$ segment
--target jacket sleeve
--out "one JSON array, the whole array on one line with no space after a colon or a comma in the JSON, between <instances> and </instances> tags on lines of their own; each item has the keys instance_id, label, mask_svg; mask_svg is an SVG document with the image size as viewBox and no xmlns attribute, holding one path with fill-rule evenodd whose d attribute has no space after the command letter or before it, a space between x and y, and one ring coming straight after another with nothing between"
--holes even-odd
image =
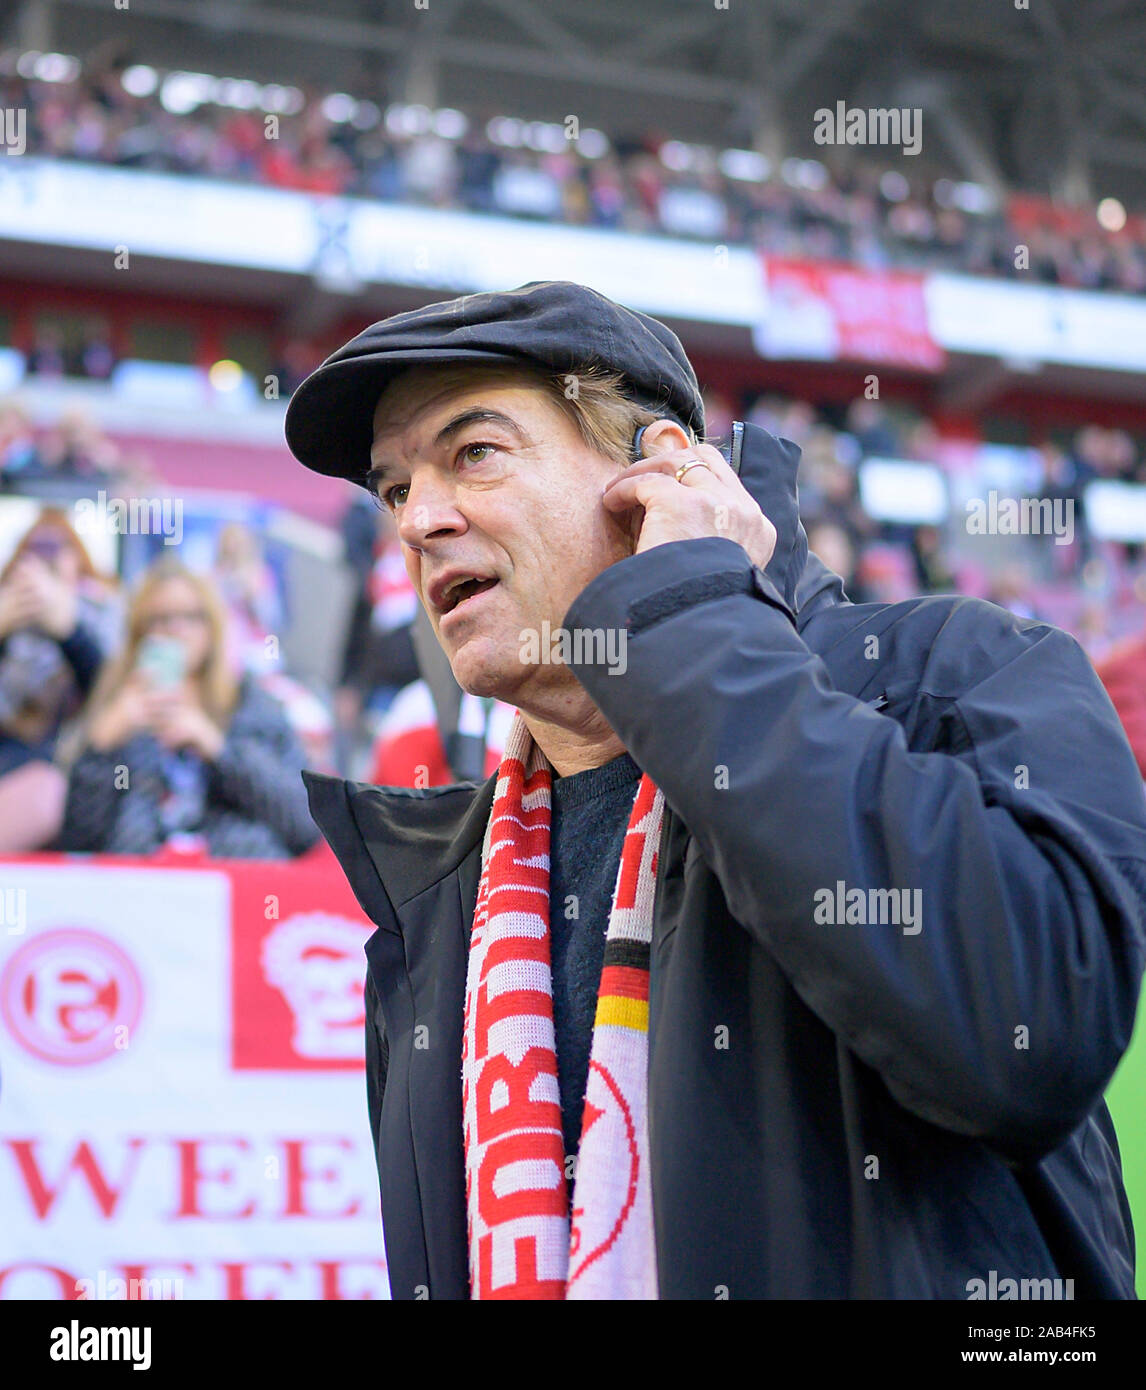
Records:
<instances>
[{"instance_id":1,"label":"jacket sleeve","mask_svg":"<svg viewBox=\"0 0 1146 1390\"><path fill-rule=\"evenodd\" d=\"M99 673L104 654L97 636L93 630L81 620L76 625L71 634L59 643L61 651L71 667L81 696L86 697L90 692Z\"/></svg>"},{"instance_id":2,"label":"jacket sleeve","mask_svg":"<svg viewBox=\"0 0 1146 1390\"><path fill-rule=\"evenodd\" d=\"M103 751L88 747L70 767L63 822L56 846L63 851L144 854L154 852L164 840L159 803L154 791L158 778L158 746L150 736L138 736L117 748Z\"/></svg>"},{"instance_id":3,"label":"jacket sleeve","mask_svg":"<svg viewBox=\"0 0 1146 1390\"><path fill-rule=\"evenodd\" d=\"M300 746L278 704L267 697L255 696L232 724L219 757L211 767L211 798L230 806L249 819L267 825L295 856L302 853L317 841L319 833L309 813L305 789L298 776L304 760Z\"/></svg>"},{"instance_id":4,"label":"jacket sleeve","mask_svg":"<svg viewBox=\"0 0 1146 1390\"><path fill-rule=\"evenodd\" d=\"M119 759L119 751L101 752L89 748L79 756L69 771L67 791L63 821L56 843L61 850L79 852L97 852L105 849L109 843L120 807L119 802L124 793L116 788L116 769Z\"/></svg>"},{"instance_id":5,"label":"jacket sleeve","mask_svg":"<svg viewBox=\"0 0 1146 1390\"><path fill-rule=\"evenodd\" d=\"M660 546L612 565L585 588L565 617L566 629L624 629L626 670L574 663L574 671L606 718L695 838L735 917L771 954L803 1000L885 1083L898 1102L929 1122L986 1142L1012 1161L1033 1161L1060 1144L1098 1102L1132 1034L1143 961L1143 905L1146 900L1146 805L1132 755L1090 663L1070 636L971 599L952 603L913 693L931 710L934 732L929 751L910 751L901 724L833 686L824 662L802 641L785 601L735 542L715 537ZM864 890L920 890L920 930L816 922L816 896L841 884Z\"/></svg>"}]
</instances>

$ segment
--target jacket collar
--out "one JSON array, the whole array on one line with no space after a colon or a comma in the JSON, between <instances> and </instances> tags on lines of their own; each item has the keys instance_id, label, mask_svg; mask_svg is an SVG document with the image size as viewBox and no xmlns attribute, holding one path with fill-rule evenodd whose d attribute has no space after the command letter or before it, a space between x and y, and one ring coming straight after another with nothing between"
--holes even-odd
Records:
<instances>
[{"instance_id":1,"label":"jacket collar","mask_svg":"<svg viewBox=\"0 0 1146 1390\"><path fill-rule=\"evenodd\" d=\"M475 896L480 864L480 848L493 801L496 772L480 785L467 783L428 789L384 788L311 772L302 773L309 794L311 814L346 871L360 904L368 911L377 900L370 880L380 879L390 905L395 911L449 874L465 866L463 889L468 892L470 877ZM397 923L376 920L376 924L395 931Z\"/></svg>"},{"instance_id":2,"label":"jacket collar","mask_svg":"<svg viewBox=\"0 0 1146 1390\"><path fill-rule=\"evenodd\" d=\"M800 519L797 480L801 451L793 442L777 438L757 424L736 422L733 428L733 461L739 460L738 474L744 486L777 529L777 546L765 572L797 616L798 626L824 607L845 602L842 580L809 552L806 532Z\"/></svg>"}]
</instances>

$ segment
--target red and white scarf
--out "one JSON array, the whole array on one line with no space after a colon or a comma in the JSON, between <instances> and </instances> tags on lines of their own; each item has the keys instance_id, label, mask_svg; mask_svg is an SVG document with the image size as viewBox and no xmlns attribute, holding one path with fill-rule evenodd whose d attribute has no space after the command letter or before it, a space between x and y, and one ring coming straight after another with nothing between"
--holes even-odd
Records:
<instances>
[{"instance_id":1,"label":"red and white scarf","mask_svg":"<svg viewBox=\"0 0 1146 1390\"><path fill-rule=\"evenodd\" d=\"M472 1298L533 1299L649 1299L658 1297L649 1162L647 1097L649 956L663 796L646 775L640 781L625 836L607 931L576 1170L566 1171L554 1033L549 936L549 882L552 772L518 713L510 731L483 844L482 866L468 962L462 1068L470 1281Z\"/></svg>"}]
</instances>

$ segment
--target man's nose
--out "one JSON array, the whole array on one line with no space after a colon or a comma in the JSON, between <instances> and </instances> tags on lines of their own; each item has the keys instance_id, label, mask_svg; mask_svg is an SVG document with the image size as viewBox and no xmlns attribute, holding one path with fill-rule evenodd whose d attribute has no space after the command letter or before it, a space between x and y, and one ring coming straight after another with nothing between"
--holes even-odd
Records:
<instances>
[{"instance_id":1,"label":"man's nose","mask_svg":"<svg viewBox=\"0 0 1146 1390\"><path fill-rule=\"evenodd\" d=\"M467 524L455 501L453 487L445 480L424 475L414 478L408 486L407 498L396 514L397 528L401 541L410 547L422 547L431 537L458 534L465 529Z\"/></svg>"}]
</instances>

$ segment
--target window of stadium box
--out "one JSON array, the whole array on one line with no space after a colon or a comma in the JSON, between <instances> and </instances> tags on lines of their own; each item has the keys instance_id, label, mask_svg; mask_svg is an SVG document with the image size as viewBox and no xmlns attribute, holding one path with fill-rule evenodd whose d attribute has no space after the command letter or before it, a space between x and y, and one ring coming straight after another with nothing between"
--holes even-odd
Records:
<instances>
[{"instance_id":1,"label":"window of stadium box","mask_svg":"<svg viewBox=\"0 0 1146 1390\"><path fill-rule=\"evenodd\" d=\"M63 364L69 373L74 362L82 351L92 319L91 315L80 312L60 312L53 308L36 314L33 320L34 341L32 351L33 359L37 352L51 354L57 351L62 354Z\"/></svg>"},{"instance_id":2,"label":"window of stadium box","mask_svg":"<svg viewBox=\"0 0 1146 1390\"><path fill-rule=\"evenodd\" d=\"M984 415L982 423L982 437L995 443L1022 447L1032 443L1030 423L1014 415L989 413Z\"/></svg>"},{"instance_id":3,"label":"window of stadium box","mask_svg":"<svg viewBox=\"0 0 1146 1390\"><path fill-rule=\"evenodd\" d=\"M258 382L262 381L265 375L273 369L270 341L267 334L256 329L240 328L227 331L223 337L223 357L237 363Z\"/></svg>"},{"instance_id":4,"label":"window of stadium box","mask_svg":"<svg viewBox=\"0 0 1146 1390\"><path fill-rule=\"evenodd\" d=\"M196 335L193 329L172 319L136 319L130 323L128 331L128 356L135 359L147 361L192 365L196 359Z\"/></svg>"}]
</instances>

